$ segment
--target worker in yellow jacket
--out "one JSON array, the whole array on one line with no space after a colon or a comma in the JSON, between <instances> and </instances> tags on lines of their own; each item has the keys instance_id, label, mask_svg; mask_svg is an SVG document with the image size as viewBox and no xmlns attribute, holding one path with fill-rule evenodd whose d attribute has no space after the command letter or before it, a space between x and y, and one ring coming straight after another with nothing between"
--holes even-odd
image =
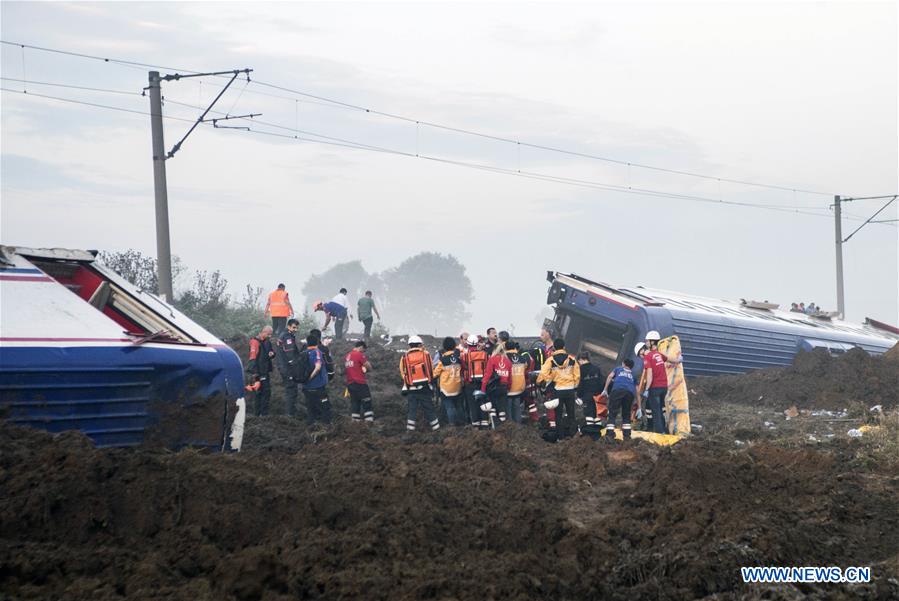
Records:
<instances>
[{"instance_id":1,"label":"worker in yellow jacket","mask_svg":"<svg viewBox=\"0 0 899 601\"><path fill-rule=\"evenodd\" d=\"M550 428L555 429L558 421L562 427L557 430L557 437L572 436L577 430L575 416L575 409L578 386L580 382L580 366L575 357L566 352L564 339L556 338L553 342L554 352L544 361L537 379L537 384L546 385L545 396L548 400L544 404L547 410L547 416Z\"/></svg>"},{"instance_id":2,"label":"worker in yellow jacket","mask_svg":"<svg viewBox=\"0 0 899 601\"><path fill-rule=\"evenodd\" d=\"M458 426L464 425L467 420L461 409L460 403L463 387L462 362L460 354L455 341L452 337L445 337L442 344L442 350L433 372L439 394L446 412L449 423Z\"/></svg>"}]
</instances>

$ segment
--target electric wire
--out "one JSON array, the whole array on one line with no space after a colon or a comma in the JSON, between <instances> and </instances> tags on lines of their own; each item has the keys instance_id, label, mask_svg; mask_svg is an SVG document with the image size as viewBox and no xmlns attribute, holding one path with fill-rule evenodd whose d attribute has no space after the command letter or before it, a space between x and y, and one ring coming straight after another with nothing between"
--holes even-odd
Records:
<instances>
[{"instance_id":1,"label":"electric wire","mask_svg":"<svg viewBox=\"0 0 899 601\"><path fill-rule=\"evenodd\" d=\"M597 155L513 139L477 131L446 125L369 108L359 105L254 79L253 84L317 100L337 106L415 124L496 141L514 144L540 150L606 162L624 166L727 183L808 194L833 196L833 194L819 191L709 175L695 172L674 169ZM135 61L111 58L26 44L0 39L0 43L30 49L117 64L177 71L196 74L200 71L170 67Z\"/></svg>"}]
</instances>

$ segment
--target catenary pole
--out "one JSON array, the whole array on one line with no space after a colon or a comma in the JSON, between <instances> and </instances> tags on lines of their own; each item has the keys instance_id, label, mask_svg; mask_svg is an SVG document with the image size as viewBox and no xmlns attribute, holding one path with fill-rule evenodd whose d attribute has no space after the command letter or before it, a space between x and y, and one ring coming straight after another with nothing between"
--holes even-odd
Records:
<instances>
[{"instance_id":1,"label":"catenary pole","mask_svg":"<svg viewBox=\"0 0 899 601\"><path fill-rule=\"evenodd\" d=\"M159 293L166 302L173 302L173 293L167 188L166 169L166 156L164 140L160 80L159 71L149 71L149 87L153 160L156 230L157 260Z\"/></svg>"},{"instance_id":2,"label":"catenary pole","mask_svg":"<svg viewBox=\"0 0 899 601\"><path fill-rule=\"evenodd\" d=\"M841 319L845 317L844 294L843 265L843 255L842 251L843 243L841 224L841 196L835 194L834 201L835 231L836 276L837 302L837 311Z\"/></svg>"}]
</instances>

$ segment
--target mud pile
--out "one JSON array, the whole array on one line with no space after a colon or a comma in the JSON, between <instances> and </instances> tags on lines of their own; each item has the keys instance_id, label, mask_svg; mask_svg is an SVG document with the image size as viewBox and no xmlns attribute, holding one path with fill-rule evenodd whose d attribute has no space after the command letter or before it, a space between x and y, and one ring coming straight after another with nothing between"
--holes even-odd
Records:
<instances>
[{"instance_id":1,"label":"mud pile","mask_svg":"<svg viewBox=\"0 0 899 601\"><path fill-rule=\"evenodd\" d=\"M886 411L899 405L899 345L882 357L873 357L857 348L835 358L823 349L798 353L791 367L765 369L738 375L691 379L689 383L691 405L700 407L704 403L721 401L784 408L795 406L800 409L840 410L859 402L867 406L882 405Z\"/></svg>"},{"instance_id":2,"label":"mud pile","mask_svg":"<svg viewBox=\"0 0 899 601\"><path fill-rule=\"evenodd\" d=\"M267 418L249 426L274 427L290 440L291 450L252 450L230 455L96 449L80 434L51 435L0 424L0 598L245 600L328 599L606 599L761 598L897 598L899 483L894 476L851 471L851 443L833 444L828 451L783 449L762 444L739 452L699 439L664 450L641 442L611 448L582 438L555 445L544 444L526 427L491 432L449 431L386 436L364 425L342 421L326 432L308 432L294 420ZM828 585L772 590L738 584L740 565L871 565L877 581L868 585Z\"/></svg>"}]
</instances>

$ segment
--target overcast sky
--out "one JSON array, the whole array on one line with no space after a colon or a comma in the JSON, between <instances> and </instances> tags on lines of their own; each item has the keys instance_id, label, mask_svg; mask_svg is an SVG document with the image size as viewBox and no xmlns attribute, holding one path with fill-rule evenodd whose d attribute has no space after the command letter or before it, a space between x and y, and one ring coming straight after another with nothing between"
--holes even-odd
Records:
<instances>
[{"instance_id":1,"label":"overcast sky","mask_svg":"<svg viewBox=\"0 0 899 601\"><path fill-rule=\"evenodd\" d=\"M535 331L546 293L545 270L574 272L614 284L656 287L721 298L814 302L835 309L833 195L866 196L897 192L897 10L895 2L514 4L434 3L1 3L3 40L183 69L206 71L252 67L254 80L403 116L624 161L705 174L712 180L675 175L467 136L326 104L254 83L235 82L217 107L232 114L264 113L256 130L292 135L295 129L400 151L514 170L774 207L801 207L812 215L570 186L425 160L224 129L198 128L167 166L173 250L191 269L221 270L237 289L247 282L269 289L282 280L297 296L308 275L359 257L368 271L381 271L422 250L453 253L466 265L475 291L471 329L513 326L521 334ZM26 84L29 94L2 92L2 240L4 244L155 251L150 117L43 99L34 92L147 112L146 97ZM870 224L845 245L847 317L897 322L897 231L896 227ZM22 91L22 79L137 92L147 83L147 70L2 45L3 88ZM219 90L223 80L164 82L165 115L189 119L200 112L174 102L205 106ZM846 204L845 235L881 206L882 200ZM735 179L824 192L819 195L718 182L715 178ZM165 134L170 148L191 124L169 119ZM878 218L897 219L896 202Z\"/></svg>"}]
</instances>

